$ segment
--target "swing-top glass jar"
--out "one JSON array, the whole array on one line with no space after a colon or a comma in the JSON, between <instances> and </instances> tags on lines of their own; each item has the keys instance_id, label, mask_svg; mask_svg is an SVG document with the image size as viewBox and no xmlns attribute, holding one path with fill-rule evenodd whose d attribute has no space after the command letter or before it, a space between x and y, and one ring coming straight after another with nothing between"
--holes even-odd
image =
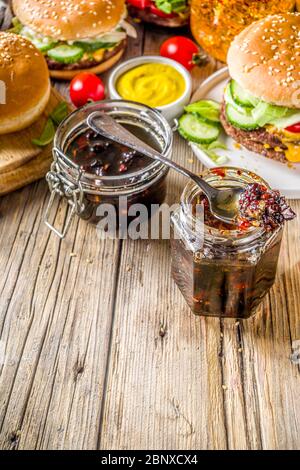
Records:
<instances>
[{"instance_id":1,"label":"swing-top glass jar","mask_svg":"<svg viewBox=\"0 0 300 470\"><path fill-rule=\"evenodd\" d=\"M130 208L133 204L143 204L147 209L150 216L152 205L158 205L162 203L166 194L166 178L169 168L159 162L132 151L125 147L103 138L95 133L88 127L87 118L92 114L99 112L107 113L155 149L161 152L163 156L170 158L172 149L173 133L167 121L158 111L138 103L121 100L108 100L101 102L89 104L75 111L65 119L58 129L55 137L53 153L54 159L51 169L47 176L51 194L45 217L45 222L59 237L64 238L70 225L72 218L75 214L91 223L96 223L102 218L98 211L99 204L110 204L114 206L118 224L120 219L125 220L120 215L127 215ZM54 199L58 196L66 199L70 207L69 212L65 225L62 230L58 230L50 221L50 214Z\"/></svg>"},{"instance_id":2,"label":"swing-top glass jar","mask_svg":"<svg viewBox=\"0 0 300 470\"><path fill-rule=\"evenodd\" d=\"M173 235L171 240L172 262L172 274L185 299L193 312L199 315L236 318L244 319L253 315L258 305L274 283L282 235L282 225L273 232L266 231L264 227L256 227L252 226L245 229L225 225L213 217L207 205L206 213L195 211L196 203L201 195L201 190L191 181L184 189L181 200L180 208L173 213L172 219ZM254 183L262 184L269 189L267 183L256 175L247 171L229 167L227 168L210 170L203 175L204 179L212 185L221 188L243 186Z\"/></svg>"}]
</instances>

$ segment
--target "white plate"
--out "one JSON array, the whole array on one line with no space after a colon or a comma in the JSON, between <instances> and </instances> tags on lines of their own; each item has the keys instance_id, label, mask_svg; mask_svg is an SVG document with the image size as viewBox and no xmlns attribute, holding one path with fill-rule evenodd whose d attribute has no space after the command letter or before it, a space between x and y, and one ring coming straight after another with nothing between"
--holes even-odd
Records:
<instances>
[{"instance_id":1,"label":"white plate","mask_svg":"<svg viewBox=\"0 0 300 470\"><path fill-rule=\"evenodd\" d=\"M239 149L233 139L229 137L223 131L220 140L225 143L227 150L217 149L214 151L219 155L226 156L228 160L223 166L229 166L245 168L256 173L266 180L273 189L278 189L282 194L291 199L300 199L300 164L292 164L292 168L285 164L277 162L250 151L243 148ZM208 78L200 87L194 95L192 101L204 99L213 99L220 102L222 99L224 89L229 77L227 68L223 68ZM199 160L208 168L212 168L218 166L205 153L194 144L192 144L193 151Z\"/></svg>"}]
</instances>

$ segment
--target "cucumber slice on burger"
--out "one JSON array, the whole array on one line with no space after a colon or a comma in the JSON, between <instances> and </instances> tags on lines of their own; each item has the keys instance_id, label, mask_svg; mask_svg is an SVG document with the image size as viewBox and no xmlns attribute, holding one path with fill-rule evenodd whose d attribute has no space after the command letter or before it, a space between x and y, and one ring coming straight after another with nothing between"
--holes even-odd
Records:
<instances>
[{"instance_id":1,"label":"cucumber slice on burger","mask_svg":"<svg viewBox=\"0 0 300 470\"><path fill-rule=\"evenodd\" d=\"M112 42L94 41L90 40L92 41L78 41L74 42L74 46L78 47L82 49L87 52L94 52L100 49L104 49L106 50L116 46L117 43Z\"/></svg>"},{"instance_id":2,"label":"cucumber slice on burger","mask_svg":"<svg viewBox=\"0 0 300 470\"><path fill-rule=\"evenodd\" d=\"M27 27L23 27L20 32L20 35L30 40L35 46L38 49L42 52L46 52L56 46L57 42L52 39L48 37L39 36L35 35L33 31Z\"/></svg>"},{"instance_id":3,"label":"cucumber slice on burger","mask_svg":"<svg viewBox=\"0 0 300 470\"><path fill-rule=\"evenodd\" d=\"M46 38L45 40L33 39L31 39L31 42L42 52L47 52L58 44L50 39Z\"/></svg>"},{"instance_id":4,"label":"cucumber slice on burger","mask_svg":"<svg viewBox=\"0 0 300 470\"><path fill-rule=\"evenodd\" d=\"M41 40L33 38L31 41L41 52L46 52L53 48L57 43L51 40L52 39L45 38L45 40Z\"/></svg>"},{"instance_id":5,"label":"cucumber slice on burger","mask_svg":"<svg viewBox=\"0 0 300 470\"><path fill-rule=\"evenodd\" d=\"M58 62L60 62L66 64L70 64L78 62L82 58L84 54L84 50L81 48L77 46L73 45L61 45L51 49L50 49L47 53L50 58Z\"/></svg>"},{"instance_id":6,"label":"cucumber slice on burger","mask_svg":"<svg viewBox=\"0 0 300 470\"><path fill-rule=\"evenodd\" d=\"M259 126L255 119L253 117L251 112L246 113L242 113L238 111L235 107L230 104L226 104L226 115L229 122L234 126L241 129L246 130L253 130L259 128Z\"/></svg>"},{"instance_id":7,"label":"cucumber slice on burger","mask_svg":"<svg viewBox=\"0 0 300 470\"><path fill-rule=\"evenodd\" d=\"M231 80L230 84L230 88L231 94L235 102L239 105L247 107L252 107L256 106L259 102L259 98L255 97L251 94L242 88L235 80Z\"/></svg>"},{"instance_id":8,"label":"cucumber slice on burger","mask_svg":"<svg viewBox=\"0 0 300 470\"><path fill-rule=\"evenodd\" d=\"M220 134L220 130L219 126L206 122L200 118L195 115L191 114L184 114L179 120L179 126L178 130L181 135L186 139L193 142L203 144L208 144L216 140Z\"/></svg>"},{"instance_id":9,"label":"cucumber slice on burger","mask_svg":"<svg viewBox=\"0 0 300 470\"><path fill-rule=\"evenodd\" d=\"M230 104L232 106L238 111L243 114L243 113L247 113L253 108L246 107L237 103L234 99L232 95L231 86L231 82L229 82L226 87L225 90L224 94L224 98L226 105Z\"/></svg>"}]
</instances>

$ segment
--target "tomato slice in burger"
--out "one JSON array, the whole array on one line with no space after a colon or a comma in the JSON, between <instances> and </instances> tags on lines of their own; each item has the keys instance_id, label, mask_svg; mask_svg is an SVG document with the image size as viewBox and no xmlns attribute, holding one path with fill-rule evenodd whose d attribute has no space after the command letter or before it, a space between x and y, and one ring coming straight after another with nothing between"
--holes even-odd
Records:
<instances>
[{"instance_id":1,"label":"tomato slice in burger","mask_svg":"<svg viewBox=\"0 0 300 470\"><path fill-rule=\"evenodd\" d=\"M150 12L155 15L162 18L173 18L177 15L176 14L172 13L169 14L165 13L156 7L155 4L151 3L149 7L150 8Z\"/></svg>"},{"instance_id":2,"label":"tomato slice in burger","mask_svg":"<svg viewBox=\"0 0 300 470\"><path fill-rule=\"evenodd\" d=\"M300 133L300 122L298 123L297 123L293 125L286 127L285 130L292 133Z\"/></svg>"},{"instance_id":3,"label":"tomato slice in burger","mask_svg":"<svg viewBox=\"0 0 300 470\"><path fill-rule=\"evenodd\" d=\"M151 0L127 0L128 3L133 6L139 9L143 10L151 5Z\"/></svg>"}]
</instances>

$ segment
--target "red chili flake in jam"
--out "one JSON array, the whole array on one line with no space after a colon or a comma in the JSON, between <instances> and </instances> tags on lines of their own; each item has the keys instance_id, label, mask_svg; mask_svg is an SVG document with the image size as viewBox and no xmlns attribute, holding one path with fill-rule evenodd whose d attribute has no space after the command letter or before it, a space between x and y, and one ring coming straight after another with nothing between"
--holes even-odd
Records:
<instances>
[{"instance_id":1,"label":"red chili flake in jam","mask_svg":"<svg viewBox=\"0 0 300 470\"><path fill-rule=\"evenodd\" d=\"M251 223L249 221L245 220L241 220L238 225L239 229L242 230L248 230L251 225Z\"/></svg>"},{"instance_id":2,"label":"red chili flake in jam","mask_svg":"<svg viewBox=\"0 0 300 470\"><path fill-rule=\"evenodd\" d=\"M222 178L224 178L226 175L226 173L224 169L220 168L215 168L211 170L211 172Z\"/></svg>"}]
</instances>

